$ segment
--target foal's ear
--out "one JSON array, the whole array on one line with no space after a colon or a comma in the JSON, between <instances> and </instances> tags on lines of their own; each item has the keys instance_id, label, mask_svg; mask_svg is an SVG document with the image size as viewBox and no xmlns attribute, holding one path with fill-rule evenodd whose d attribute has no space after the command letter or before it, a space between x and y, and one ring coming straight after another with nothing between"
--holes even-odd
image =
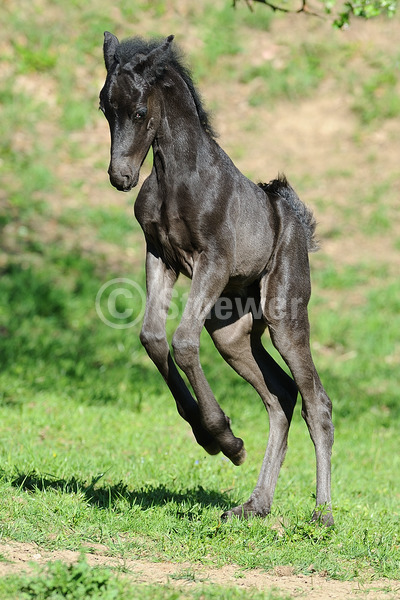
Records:
<instances>
[{"instance_id":1,"label":"foal's ear","mask_svg":"<svg viewBox=\"0 0 400 600\"><path fill-rule=\"evenodd\" d=\"M117 37L111 33L106 31L104 34L104 40L103 49L105 64L107 71L109 71L115 60L115 53L119 45L119 41Z\"/></svg>"},{"instance_id":2,"label":"foal's ear","mask_svg":"<svg viewBox=\"0 0 400 600\"><path fill-rule=\"evenodd\" d=\"M124 67L127 72L132 74L136 73L141 75L147 82L151 84L163 74L168 53L169 53L171 44L175 36L170 35L158 46L146 55L140 54Z\"/></svg>"},{"instance_id":3,"label":"foal's ear","mask_svg":"<svg viewBox=\"0 0 400 600\"><path fill-rule=\"evenodd\" d=\"M152 52L156 52L160 51L161 53L169 50L171 44L174 39L175 36L173 35L169 35L159 47Z\"/></svg>"}]
</instances>

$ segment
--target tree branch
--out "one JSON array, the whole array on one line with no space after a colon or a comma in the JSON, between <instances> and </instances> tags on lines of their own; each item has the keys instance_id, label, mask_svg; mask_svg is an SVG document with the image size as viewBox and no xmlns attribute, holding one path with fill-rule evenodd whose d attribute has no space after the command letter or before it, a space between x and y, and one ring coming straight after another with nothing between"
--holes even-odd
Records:
<instances>
[{"instance_id":1,"label":"tree branch","mask_svg":"<svg viewBox=\"0 0 400 600\"><path fill-rule=\"evenodd\" d=\"M253 3L258 2L267 6L274 12L279 11L279 12L296 14L303 13L323 19L325 15L332 15L333 19L332 23L334 27L341 28L348 25L351 17L358 17L368 19L382 15L390 17L394 15L397 8L398 0L344 0L339 7L344 9L335 17L333 13L333 8L336 4L336 0L320 0L322 10L324 14L318 13L311 10L307 4L308 0L300 0L301 6L296 10L286 8L269 0L245 0L249 10L253 11ZM239 0L233 0L233 6L234 8Z\"/></svg>"},{"instance_id":2,"label":"tree branch","mask_svg":"<svg viewBox=\"0 0 400 600\"><path fill-rule=\"evenodd\" d=\"M253 5L252 7L253 2L258 2L263 4L267 6L275 12L277 11L287 13L293 13L298 14L303 12L304 13L321 18L323 18L323 16L310 10L307 4L307 0L303 0L300 8L296 10L287 9L287 8L277 5L273 3L268 0L245 0L247 6L253 13ZM236 7L236 5L239 0L233 0L233 7Z\"/></svg>"}]
</instances>

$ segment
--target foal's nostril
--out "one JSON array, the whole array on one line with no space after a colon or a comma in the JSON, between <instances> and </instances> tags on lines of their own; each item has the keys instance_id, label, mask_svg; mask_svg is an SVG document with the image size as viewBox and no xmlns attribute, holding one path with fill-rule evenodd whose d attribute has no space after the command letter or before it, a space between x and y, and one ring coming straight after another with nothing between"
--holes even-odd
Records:
<instances>
[{"instance_id":1,"label":"foal's nostril","mask_svg":"<svg viewBox=\"0 0 400 600\"><path fill-rule=\"evenodd\" d=\"M129 188L131 184L132 179L130 175L123 175L123 184L125 189Z\"/></svg>"}]
</instances>

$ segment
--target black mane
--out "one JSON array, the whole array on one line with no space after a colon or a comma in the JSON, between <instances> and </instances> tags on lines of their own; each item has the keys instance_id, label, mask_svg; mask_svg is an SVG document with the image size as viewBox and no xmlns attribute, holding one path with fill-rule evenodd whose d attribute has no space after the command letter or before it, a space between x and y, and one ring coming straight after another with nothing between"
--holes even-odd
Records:
<instances>
[{"instance_id":1,"label":"black mane","mask_svg":"<svg viewBox=\"0 0 400 600\"><path fill-rule=\"evenodd\" d=\"M180 75L186 84L193 98L201 124L206 132L212 137L216 137L216 133L213 128L210 122L210 116L204 108L201 98L194 85L190 71L184 64L183 54L178 47L174 44L168 53L164 53L160 63L158 63L157 78L161 79L166 68L170 66ZM139 37L134 37L122 41L116 52L115 58L122 66L130 61L135 55L140 54L147 55L161 45L164 40L160 39L145 40Z\"/></svg>"}]
</instances>

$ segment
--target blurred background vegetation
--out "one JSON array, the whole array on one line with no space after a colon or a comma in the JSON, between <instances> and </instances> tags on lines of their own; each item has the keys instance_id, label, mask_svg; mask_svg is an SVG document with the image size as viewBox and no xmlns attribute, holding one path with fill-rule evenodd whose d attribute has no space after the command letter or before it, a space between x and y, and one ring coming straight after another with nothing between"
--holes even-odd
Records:
<instances>
[{"instance_id":1,"label":"blurred background vegetation","mask_svg":"<svg viewBox=\"0 0 400 600\"><path fill-rule=\"evenodd\" d=\"M394 371L399 365L399 347L393 320L398 313L399 193L399 78L398 19L354 20L351 29L336 32L329 23L307 15L280 15L257 3L252 13L243 3L234 10L229 2L138 1L110 6L106 2L16 1L4 3L2 11L6 26L1 42L2 70L0 85L1 114L0 267L2 274L0 320L2 380L0 395L10 403L44 387L58 385L63 394L83 388L83 396L119 395L119 388L137 389L144 357L135 355L137 330L117 332L100 323L93 302L100 285L110 278L128 276L143 284L143 239L132 215L133 197L117 193L107 182L109 136L106 122L98 111L98 94L104 79L102 44L104 30L111 30L120 37L175 34L177 42L183 47L207 105L212 109L221 144L246 174L256 180L268 180L284 170L305 201L315 209L323 248L312 260L315 293L312 308L316 329L313 340L322 366L339 377L342 388L332 393L348 412L348 387L354 379L371 405L384 403L388 410L398 410Z\"/></svg>"}]
</instances>

